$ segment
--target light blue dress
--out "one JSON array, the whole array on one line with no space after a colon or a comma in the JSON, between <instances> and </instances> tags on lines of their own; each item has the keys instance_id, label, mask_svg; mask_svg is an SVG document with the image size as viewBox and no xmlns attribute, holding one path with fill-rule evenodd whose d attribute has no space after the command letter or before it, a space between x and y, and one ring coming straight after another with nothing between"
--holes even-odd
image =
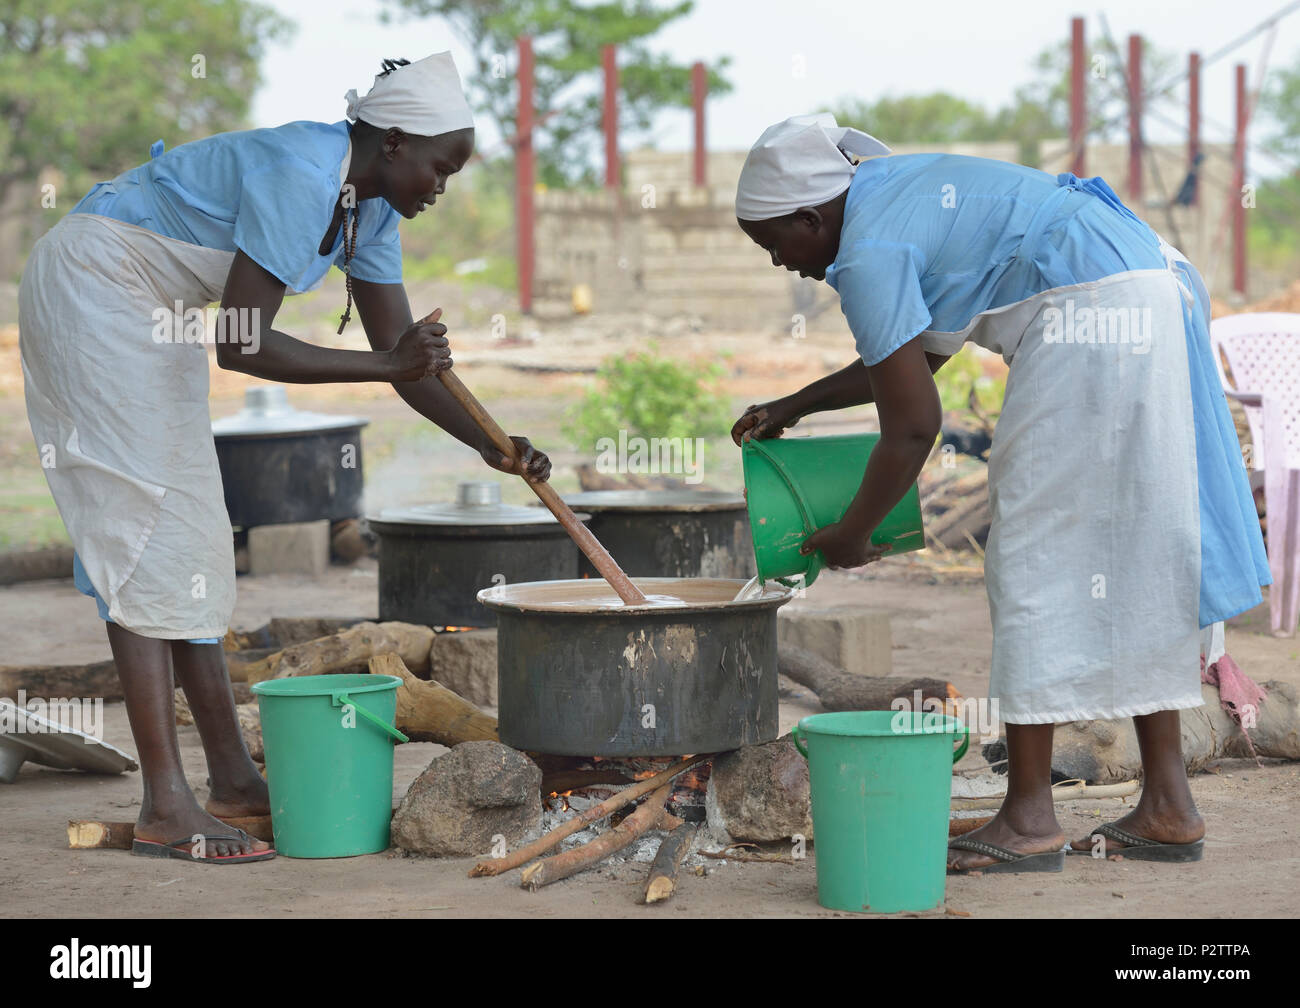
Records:
<instances>
[{"instance_id":1,"label":"light blue dress","mask_svg":"<svg viewBox=\"0 0 1300 1008\"><path fill-rule=\"evenodd\" d=\"M188 143L164 153L161 140L151 147L151 160L97 185L69 212L102 215L189 244L230 252L240 249L297 293L319 286L331 264L344 268L342 227L329 255L319 256L320 241L332 221L351 144L346 121L330 124L301 121L275 128L225 133ZM400 283L403 275L397 212L382 198L361 201L357 210L357 250L348 268L352 276L374 283ZM74 583L79 591L95 599L101 619L110 622L107 605L95 590L79 558L74 552ZM218 638L192 638L189 643L218 643Z\"/></svg>"},{"instance_id":2,"label":"light blue dress","mask_svg":"<svg viewBox=\"0 0 1300 1008\"><path fill-rule=\"evenodd\" d=\"M838 293L861 358L870 367L926 331L959 332L981 313L1050 291L1135 270L1168 268L1157 235L1126 208L1101 178L1080 180L1069 173L1054 177L1033 169L990 160L952 155L924 154L877 158L860 164L848 192L837 258L825 278ZM1208 332L1209 298L1200 276L1187 264L1176 269L1194 297L1183 308L1195 432L1201 538L1200 626L1209 626L1261 603L1260 587L1272 581L1236 433L1211 355Z\"/></svg>"},{"instance_id":3,"label":"light blue dress","mask_svg":"<svg viewBox=\"0 0 1300 1008\"><path fill-rule=\"evenodd\" d=\"M344 260L342 228L329 255L318 255L321 240L332 221L341 186L340 170L349 151L349 133L346 121L330 124L300 121L273 128L225 133L187 143L163 154L161 141L153 145L153 159L93 188L71 211L104 215L189 244L231 252L240 249L297 293L318 286L332 263L342 268ZM351 276L373 283L399 283L403 280L398 214L382 197L361 201L357 208L358 246L350 267Z\"/></svg>"}]
</instances>

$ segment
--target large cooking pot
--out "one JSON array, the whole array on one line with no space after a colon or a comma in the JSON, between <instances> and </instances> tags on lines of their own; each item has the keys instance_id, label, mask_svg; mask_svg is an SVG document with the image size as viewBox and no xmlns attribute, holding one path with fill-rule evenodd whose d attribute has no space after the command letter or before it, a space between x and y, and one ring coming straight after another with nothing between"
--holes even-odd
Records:
<instances>
[{"instance_id":1,"label":"large cooking pot","mask_svg":"<svg viewBox=\"0 0 1300 1008\"><path fill-rule=\"evenodd\" d=\"M363 488L361 429L370 422L365 418L319 414L291 408L283 386L255 386L246 390L244 407L238 414L211 423L231 524L239 529L274 524L360 517Z\"/></svg>"},{"instance_id":2,"label":"large cooking pot","mask_svg":"<svg viewBox=\"0 0 1300 1008\"><path fill-rule=\"evenodd\" d=\"M579 550L560 523L544 508L503 505L498 482L459 483L456 501L384 510L366 521L379 540L379 619L439 626L492 626L496 621L495 613L481 605L477 597L481 589L505 583L576 578Z\"/></svg>"},{"instance_id":3,"label":"large cooking pot","mask_svg":"<svg viewBox=\"0 0 1300 1008\"><path fill-rule=\"evenodd\" d=\"M520 750L575 756L671 756L728 750L778 737L777 609L791 599L791 590L773 585L744 603L731 601L745 582L739 580L634 578L633 582L652 600L669 594L684 601L676 605L625 606L602 579L504 585L481 591L478 597L498 618L498 714L500 741Z\"/></svg>"},{"instance_id":4,"label":"large cooking pot","mask_svg":"<svg viewBox=\"0 0 1300 1008\"><path fill-rule=\"evenodd\" d=\"M588 527L630 576L689 578L750 578L754 573L754 557L746 502L742 494L717 491L685 490L616 490L583 492L564 496L565 503L592 516ZM594 578L599 575L585 556L579 557L580 575Z\"/></svg>"}]
</instances>

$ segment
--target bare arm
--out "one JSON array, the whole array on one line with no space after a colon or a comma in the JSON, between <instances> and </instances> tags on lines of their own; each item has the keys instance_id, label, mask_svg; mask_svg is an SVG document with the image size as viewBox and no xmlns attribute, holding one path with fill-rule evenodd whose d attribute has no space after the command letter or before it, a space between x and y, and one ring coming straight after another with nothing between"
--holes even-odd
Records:
<instances>
[{"instance_id":1,"label":"bare arm","mask_svg":"<svg viewBox=\"0 0 1300 1008\"><path fill-rule=\"evenodd\" d=\"M813 413L842 409L879 401L873 390L872 372L860 358L844 368L809 385L790 395L764 404L750 406L734 426L732 432L733 439L738 445L750 437L763 438L780 436L784 429L795 425L804 417ZM915 344L917 352L923 352L925 361L932 376L950 357L919 350L919 340L914 339L908 346Z\"/></svg>"},{"instance_id":2,"label":"bare arm","mask_svg":"<svg viewBox=\"0 0 1300 1008\"><path fill-rule=\"evenodd\" d=\"M411 408L478 452L491 467L507 472L515 471L468 414L435 376L430 375L414 381L393 381L393 388ZM403 284L377 284L353 278L353 295L369 342L376 352L390 351L412 322L412 314ZM527 438L511 436L528 476L533 481L549 479L550 465L548 457L533 447Z\"/></svg>"},{"instance_id":3,"label":"bare arm","mask_svg":"<svg viewBox=\"0 0 1300 1008\"><path fill-rule=\"evenodd\" d=\"M285 296L285 284L238 249L227 278L217 325L217 360L223 368L274 381L301 383L392 381L416 379L451 365L444 327L434 323L418 325L395 335L391 343L379 352L327 348L307 343L271 327Z\"/></svg>"}]
</instances>

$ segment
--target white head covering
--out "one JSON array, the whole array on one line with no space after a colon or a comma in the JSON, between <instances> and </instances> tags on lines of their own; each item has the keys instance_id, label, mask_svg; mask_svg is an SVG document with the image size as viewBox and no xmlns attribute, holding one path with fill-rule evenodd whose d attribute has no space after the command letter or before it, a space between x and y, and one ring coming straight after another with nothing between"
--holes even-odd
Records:
<instances>
[{"instance_id":1,"label":"white head covering","mask_svg":"<svg viewBox=\"0 0 1300 1008\"><path fill-rule=\"evenodd\" d=\"M362 119L381 130L396 126L408 134L430 137L473 126L473 117L462 88L460 78L450 52L441 52L376 76L373 86L364 98L359 98L355 89L347 91L347 117L353 120Z\"/></svg>"},{"instance_id":2,"label":"white head covering","mask_svg":"<svg viewBox=\"0 0 1300 1008\"><path fill-rule=\"evenodd\" d=\"M791 117L765 130L748 154L739 179L735 208L738 219L757 221L783 216L805 206L816 206L837 196L849 186L856 168L844 155L851 154L860 157L890 154L890 148L875 138L854 128L838 126L833 115L825 113Z\"/></svg>"}]
</instances>

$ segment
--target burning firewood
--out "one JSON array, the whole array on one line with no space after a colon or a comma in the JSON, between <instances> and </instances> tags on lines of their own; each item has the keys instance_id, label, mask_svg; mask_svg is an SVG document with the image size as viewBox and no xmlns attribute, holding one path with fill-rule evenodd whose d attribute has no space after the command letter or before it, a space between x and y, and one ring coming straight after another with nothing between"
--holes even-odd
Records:
<instances>
[{"instance_id":1,"label":"burning firewood","mask_svg":"<svg viewBox=\"0 0 1300 1008\"><path fill-rule=\"evenodd\" d=\"M478 862L470 872L470 877L494 876L509 871L545 854L570 835L624 807L650 791L669 784L677 775L698 764L712 759L714 754L704 754L683 759L657 774L630 786L557 827L537 840L501 858ZM664 825L668 825L671 818L672 829L681 822L665 813Z\"/></svg>"},{"instance_id":2,"label":"burning firewood","mask_svg":"<svg viewBox=\"0 0 1300 1008\"><path fill-rule=\"evenodd\" d=\"M644 903L651 904L668 899L675 890L679 871L696 833L696 827L690 824L684 824L676 829L662 842L652 865L644 891Z\"/></svg>"},{"instance_id":3,"label":"burning firewood","mask_svg":"<svg viewBox=\"0 0 1300 1008\"><path fill-rule=\"evenodd\" d=\"M377 623L364 622L339 633L287 647L243 669L245 680L251 684L272 678L326 674L344 671L355 666L364 666L367 661L377 655L392 652L399 654L408 668L419 672L427 670L430 650L435 634L430 627L396 622ZM231 668L232 677L237 669Z\"/></svg>"},{"instance_id":4,"label":"burning firewood","mask_svg":"<svg viewBox=\"0 0 1300 1008\"><path fill-rule=\"evenodd\" d=\"M521 874L521 886L531 890L571 876L589 868L627 846L647 832L661 825L665 804L672 786L670 779L656 789L647 800L615 827L586 844L541 860L525 869Z\"/></svg>"}]
</instances>

